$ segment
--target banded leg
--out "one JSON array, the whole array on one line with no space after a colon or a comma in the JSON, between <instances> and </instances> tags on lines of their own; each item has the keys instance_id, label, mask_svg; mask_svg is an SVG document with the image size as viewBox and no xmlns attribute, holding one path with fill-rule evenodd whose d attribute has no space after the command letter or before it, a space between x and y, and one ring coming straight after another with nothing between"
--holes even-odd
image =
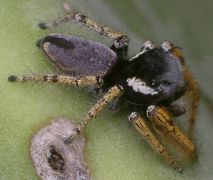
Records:
<instances>
[{"instance_id":1,"label":"banded leg","mask_svg":"<svg viewBox=\"0 0 213 180\"><path fill-rule=\"evenodd\" d=\"M84 24L90 28L94 30L100 34L110 38L114 40L113 46L111 48L117 52L119 56L119 57L124 58L127 56L127 52L129 39L128 38L124 33L115 31L110 28L99 25L96 21L91 18L84 15L78 12L70 11L68 15L65 16L48 23L40 23L39 26L40 28L45 29L53 26L57 26L60 24L73 20L77 22L80 22Z\"/></svg>"},{"instance_id":2,"label":"banded leg","mask_svg":"<svg viewBox=\"0 0 213 180\"><path fill-rule=\"evenodd\" d=\"M195 154L196 149L195 146L189 138L174 124L169 113L165 108L152 105L147 108L147 116L157 129L158 129L167 137L169 137L173 139L175 143L177 143L179 146L193 157Z\"/></svg>"},{"instance_id":3,"label":"banded leg","mask_svg":"<svg viewBox=\"0 0 213 180\"><path fill-rule=\"evenodd\" d=\"M123 93L123 87L119 85L116 85L109 89L109 90L95 105L91 108L87 114L80 123L80 131L82 131L91 120L95 117L98 112L102 111L104 107L114 100L116 98L120 97Z\"/></svg>"},{"instance_id":4,"label":"banded leg","mask_svg":"<svg viewBox=\"0 0 213 180\"><path fill-rule=\"evenodd\" d=\"M168 153L164 147L156 137L151 131L147 124L146 124L144 120L138 113L134 112L129 116L129 119L133 126L140 134L144 136L147 141L155 151L165 159L171 167L172 167L176 170L180 172L182 171L181 167L179 167L173 157Z\"/></svg>"},{"instance_id":5,"label":"banded leg","mask_svg":"<svg viewBox=\"0 0 213 180\"><path fill-rule=\"evenodd\" d=\"M78 127L74 133L69 137L64 140L64 143L69 144L70 144L75 137L77 135L84 131L85 128L89 123L99 112L103 110L103 108L115 99L120 97L123 93L123 87L119 85L115 85L93 106L92 107L84 118L79 122Z\"/></svg>"},{"instance_id":6,"label":"banded leg","mask_svg":"<svg viewBox=\"0 0 213 180\"><path fill-rule=\"evenodd\" d=\"M63 141L67 144L71 143L74 137L84 131L85 128L89 123L99 112L103 110L103 108L115 99L120 97L123 93L123 87L119 85L115 85L110 89L109 90L96 104L92 107L84 118L80 122L77 129L76 128L76 132Z\"/></svg>"},{"instance_id":7,"label":"banded leg","mask_svg":"<svg viewBox=\"0 0 213 180\"><path fill-rule=\"evenodd\" d=\"M96 85L94 86L100 87L103 85L103 81L101 77L92 76L78 77L69 76L63 75L56 75L50 74L48 75L39 75L25 76L27 75L21 76L16 76L12 75L8 77L8 81L13 82L18 82L35 81L33 82L42 81L47 82L60 84L64 84L78 86L82 87L87 86Z\"/></svg>"}]
</instances>

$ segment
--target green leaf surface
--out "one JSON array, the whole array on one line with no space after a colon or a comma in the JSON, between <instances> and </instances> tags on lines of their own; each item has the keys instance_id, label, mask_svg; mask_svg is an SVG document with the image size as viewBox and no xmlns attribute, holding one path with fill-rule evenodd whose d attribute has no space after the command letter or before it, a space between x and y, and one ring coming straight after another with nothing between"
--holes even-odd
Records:
<instances>
[{"instance_id":1,"label":"green leaf surface","mask_svg":"<svg viewBox=\"0 0 213 180\"><path fill-rule=\"evenodd\" d=\"M208 0L200 1L196 0L180 1L130 0L87 0L71 0L71 4L80 11L94 18L101 23L117 30L126 32L130 38L130 56L139 51L144 40L148 39L158 42L169 40L183 48L185 57L189 66L200 85L202 93L202 98L198 115L194 138L198 151L198 159L192 164L187 166L181 175L172 169L159 157L155 154L144 140L139 137L127 120L129 111L123 107L120 112L112 112L107 109L100 114L86 130L87 142L85 153L94 179L101 180L142 180L178 180L182 179L193 180L211 180L213 176L213 145L212 141L213 137L212 103L213 97L212 67L213 63L211 59L213 55L212 47L213 33L213 25L212 21L213 11L213 2ZM8 83L7 77L12 74L48 73L54 71L43 54L36 46L37 40L50 33L56 32L82 36L108 45L111 41L76 23L69 23L63 26L43 31L38 28L37 24L42 21L47 21L65 15L62 5L62 1L56 0L22 0L16 1L0 0L0 95L0 139L0 180L11 179L21 180L28 179L38 179L31 161L29 149L32 135L54 117L70 117L79 121L96 101L94 97L86 91L68 87L62 87L40 83L33 85L29 83ZM187 126L187 121L183 117L176 120L184 130ZM187 102L182 102L187 106Z\"/></svg>"}]
</instances>

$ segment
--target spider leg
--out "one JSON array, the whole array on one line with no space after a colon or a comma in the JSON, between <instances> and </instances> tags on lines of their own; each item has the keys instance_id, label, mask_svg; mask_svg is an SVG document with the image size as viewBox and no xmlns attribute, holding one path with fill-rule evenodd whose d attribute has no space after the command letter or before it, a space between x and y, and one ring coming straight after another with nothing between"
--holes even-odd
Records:
<instances>
[{"instance_id":1,"label":"spider leg","mask_svg":"<svg viewBox=\"0 0 213 180\"><path fill-rule=\"evenodd\" d=\"M22 82L31 81L35 82L42 81L47 82L60 84L64 84L78 86L82 87L86 86L90 86L94 85L98 87L100 87L103 85L103 81L101 77L93 76L76 77L63 75L48 74L46 75L31 75L27 76L27 75L20 76L16 76L12 75L8 77L8 81L13 82Z\"/></svg>"},{"instance_id":2,"label":"spider leg","mask_svg":"<svg viewBox=\"0 0 213 180\"><path fill-rule=\"evenodd\" d=\"M147 141L151 146L153 150L154 150L164 158L168 163L168 164L176 170L180 172L182 171L182 168L178 166L178 165L174 159L157 138L152 132L148 125L145 122L145 121L138 113L134 112L130 114L129 119L135 129L143 136L144 136Z\"/></svg>"},{"instance_id":3,"label":"spider leg","mask_svg":"<svg viewBox=\"0 0 213 180\"><path fill-rule=\"evenodd\" d=\"M119 85L116 85L114 86L108 90L108 92L91 108L87 114L79 124L79 127L80 131L83 131L89 122L96 116L98 112L102 111L104 107L114 100L116 98L120 97L123 93L123 87Z\"/></svg>"},{"instance_id":4,"label":"spider leg","mask_svg":"<svg viewBox=\"0 0 213 180\"><path fill-rule=\"evenodd\" d=\"M171 116L169 112L163 107L161 107L152 105L147 108L147 116L154 126L167 137L172 138L177 145L178 145L186 152L191 156L193 157L195 154L196 150L195 146L192 142L174 123L171 119Z\"/></svg>"},{"instance_id":5,"label":"spider leg","mask_svg":"<svg viewBox=\"0 0 213 180\"><path fill-rule=\"evenodd\" d=\"M92 107L84 118L79 122L78 127L74 133L63 141L67 144L71 143L75 136L83 132L85 128L93 118L95 118L98 113L103 110L103 108L115 99L120 97L123 93L123 87L119 85L116 85L114 86L108 90L108 92L100 99L99 99L97 103L93 106Z\"/></svg>"},{"instance_id":6,"label":"spider leg","mask_svg":"<svg viewBox=\"0 0 213 180\"><path fill-rule=\"evenodd\" d=\"M127 55L128 45L129 40L127 36L124 33L115 31L113 29L99 25L96 21L91 18L84 15L79 12L71 11L69 11L69 14L65 16L52 21L53 22L43 23L43 22L39 24L39 27L43 29L49 28L53 26L57 26L63 23L74 20L74 21L83 23L84 24L87 26L100 34L110 38L113 39L114 42L111 48L112 49L117 52L118 56L118 57L126 59Z\"/></svg>"},{"instance_id":7,"label":"spider leg","mask_svg":"<svg viewBox=\"0 0 213 180\"><path fill-rule=\"evenodd\" d=\"M64 143L69 144L70 144L77 135L83 132L85 128L89 123L98 113L99 112L103 110L103 108L115 99L120 97L123 93L123 87L119 85L116 85L114 86L108 90L108 92L93 106L92 107L84 118L79 122L78 127L74 133L69 137L65 139L64 138Z\"/></svg>"},{"instance_id":8,"label":"spider leg","mask_svg":"<svg viewBox=\"0 0 213 180\"><path fill-rule=\"evenodd\" d=\"M197 85L190 72L186 66L185 73L185 77L187 84L187 91L191 93L192 98L191 107L191 114L189 120L189 125L188 132L189 136L192 136L195 123L197 113L198 109L199 102L200 98L200 93Z\"/></svg>"}]
</instances>

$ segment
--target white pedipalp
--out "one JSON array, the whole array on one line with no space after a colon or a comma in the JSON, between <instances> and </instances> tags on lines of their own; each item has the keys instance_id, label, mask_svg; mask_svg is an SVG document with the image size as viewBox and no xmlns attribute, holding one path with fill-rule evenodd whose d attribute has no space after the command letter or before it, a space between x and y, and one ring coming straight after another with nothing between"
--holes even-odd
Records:
<instances>
[{"instance_id":1,"label":"white pedipalp","mask_svg":"<svg viewBox=\"0 0 213 180\"><path fill-rule=\"evenodd\" d=\"M125 81L127 81L128 86L132 87L132 89L136 92L143 93L141 94L148 95L153 95L158 94L158 90L157 92L156 90L152 88L147 86L145 82L138 78L134 77L130 78L129 78Z\"/></svg>"}]
</instances>

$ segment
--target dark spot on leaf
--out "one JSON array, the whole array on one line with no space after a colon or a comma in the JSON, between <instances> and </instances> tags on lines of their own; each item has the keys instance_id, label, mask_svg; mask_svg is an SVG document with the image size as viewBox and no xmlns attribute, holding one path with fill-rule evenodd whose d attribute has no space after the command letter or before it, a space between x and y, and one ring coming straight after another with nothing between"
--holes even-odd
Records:
<instances>
[{"instance_id":1,"label":"dark spot on leaf","mask_svg":"<svg viewBox=\"0 0 213 180\"><path fill-rule=\"evenodd\" d=\"M53 170L58 171L60 171L62 173L64 169L65 164L62 154L59 153L61 152L59 152L52 146L51 146L48 153L47 160L48 158L48 163L49 163Z\"/></svg>"}]
</instances>

